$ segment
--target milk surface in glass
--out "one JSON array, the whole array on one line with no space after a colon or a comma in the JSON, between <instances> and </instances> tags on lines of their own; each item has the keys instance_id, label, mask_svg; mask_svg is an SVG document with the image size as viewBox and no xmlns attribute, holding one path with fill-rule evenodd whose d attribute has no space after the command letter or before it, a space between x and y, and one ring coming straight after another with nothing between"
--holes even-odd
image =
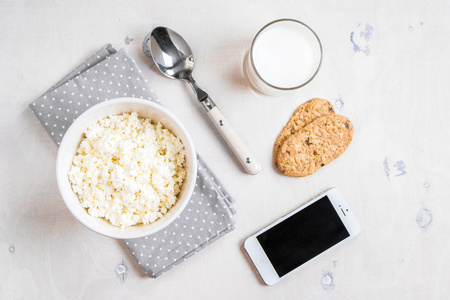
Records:
<instances>
[{"instance_id":1,"label":"milk surface in glass","mask_svg":"<svg viewBox=\"0 0 450 300\"><path fill-rule=\"evenodd\" d=\"M309 81L315 74L320 64L321 58L321 52L320 43L314 33L307 27L301 23L289 20L276 22L272 24L260 32L253 44L251 53L255 69L261 78L267 83L273 86L284 89L294 88L302 85Z\"/></svg>"}]
</instances>

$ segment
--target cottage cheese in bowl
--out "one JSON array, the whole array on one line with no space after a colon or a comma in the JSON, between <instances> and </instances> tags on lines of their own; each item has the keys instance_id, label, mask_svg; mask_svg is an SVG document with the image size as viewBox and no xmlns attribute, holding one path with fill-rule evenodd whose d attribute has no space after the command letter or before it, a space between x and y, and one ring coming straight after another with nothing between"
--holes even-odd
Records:
<instances>
[{"instance_id":1,"label":"cottage cheese in bowl","mask_svg":"<svg viewBox=\"0 0 450 300\"><path fill-rule=\"evenodd\" d=\"M72 214L87 227L103 235L124 239L142 237L156 232L167 226L178 217L189 201L194 188L197 175L197 157L192 141L187 131L178 119L160 105L145 100L130 98L121 98L97 104L82 114L71 126L63 138L58 151L57 166L57 180L62 197Z\"/></svg>"},{"instance_id":2,"label":"cottage cheese in bowl","mask_svg":"<svg viewBox=\"0 0 450 300\"><path fill-rule=\"evenodd\" d=\"M147 224L152 223L164 215L175 203L186 175L185 166L185 152L183 144L169 129L164 128L162 123L153 124L151 118L140 118L136 112L111 115L88 127L78 149L68 174L73 190L78 196L81 204L91 216L105 218L113 225L123 228L139 224Z\"/></svg>"}]
</instances>

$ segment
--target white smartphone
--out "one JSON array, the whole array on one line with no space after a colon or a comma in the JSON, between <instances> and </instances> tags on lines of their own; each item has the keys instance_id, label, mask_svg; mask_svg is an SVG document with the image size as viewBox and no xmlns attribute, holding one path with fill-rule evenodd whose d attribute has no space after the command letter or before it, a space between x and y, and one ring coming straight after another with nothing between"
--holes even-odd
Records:
<instances>
[{"instance_id":1,"label":"white smartphone","mask_svg":"<svg viewBox=\"0 0 450 300\"><path fill-rule=\"evenodd\" d=\"M361 227L357 219L340 190L336 188L332 188L323 194L315 198L299 208L251 236L244 243L244 247L264 282L268 285L272 285L291 274L322 254L326 253L338 245L360 233Z\"/></svg>"}]
</instances>

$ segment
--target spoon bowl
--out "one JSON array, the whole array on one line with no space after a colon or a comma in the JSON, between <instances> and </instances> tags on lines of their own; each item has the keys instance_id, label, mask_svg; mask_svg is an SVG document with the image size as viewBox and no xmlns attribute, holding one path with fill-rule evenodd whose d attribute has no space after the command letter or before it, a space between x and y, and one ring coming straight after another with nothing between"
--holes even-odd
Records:
<instances>
[{"instance_id":1,"label":"spoon bowl","mask_svg":"<svg viewBox=\"0 0 450 300\"><path fill-rule=\"evenodd\" d=\"M193 54L189 46L181 36L175 32L165 27L157 27L152 32L148 38L144 41L144 49L149 49L149 51L143 53L149 53L151 57L161 73L171 78L188 80L188 78L192 76L192 72L194 68L194 59Z\"/></svg>"}]
</instances>

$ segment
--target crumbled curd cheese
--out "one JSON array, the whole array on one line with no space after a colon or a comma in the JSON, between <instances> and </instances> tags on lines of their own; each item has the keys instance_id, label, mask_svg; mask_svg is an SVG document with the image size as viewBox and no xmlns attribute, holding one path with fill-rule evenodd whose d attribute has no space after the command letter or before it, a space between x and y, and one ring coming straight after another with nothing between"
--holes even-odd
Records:
<instances>
[{"instance_id":1,"label":"crumbled curd cheese","mask_svg":"<svg viewBox=\"0 0 450 300\"><path fill-rule=\"evenodd\" d=\"M149 224L161 217L175 204L183 182L186 176L185 163L185 149L180 139L173 134L160 123L154 125L149 118L139 118L135 111L130 114L113 115L103 119L87 128L83 139L80 144L68 174L73 190L78 196L81 204L91 216L104 218L116 226L123 228L138 224Z\"/></svg>"}]
</instances>

